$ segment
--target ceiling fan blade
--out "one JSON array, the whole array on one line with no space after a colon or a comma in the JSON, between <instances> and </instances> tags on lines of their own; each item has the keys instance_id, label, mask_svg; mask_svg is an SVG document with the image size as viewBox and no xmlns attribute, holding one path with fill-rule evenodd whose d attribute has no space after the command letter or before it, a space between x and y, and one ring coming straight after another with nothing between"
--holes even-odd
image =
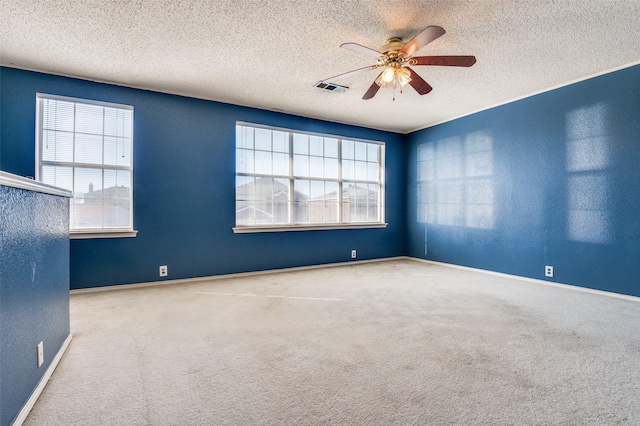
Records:
<instances>
[{"instance_id":1,"label":"ceiling fan blade","mask_svg":"<svg viewBox=\"0 0 640 426\"><path fill-rule=\"evenodd\" d=\"M384 55L376 50L361 45L356 43L343 43L340 47L359 53L377 58L378 58Z\"/></svg>"},{"instance_id":2,"label":"ceiling fan blade","mask_svg":"<svg viewBox=\"0 0 640 426\"><path fill-rule=\"evenodd\" d=\"M420 95L424 95L428 93L432 90L432 87L414 71L408 67L404 68L408 69L411 75L411 79L409 83Z\"/></svg>"},{"instance_id":3,"label":"ceiling fan blade","mask_svg":"<svg viewBox=\"0 0 640 426\"><path fill-rule=\"evenodd\" d=\"M429 26L411 40L403 47L398 51L404 53L408 56L410 56L420 49L436 39L445 34L445 30L441 27L437 26Z\"/></svg>"},{"instance_id":4,"label":"ceiling fan blade","mask_svg":"<svg viewBox=\"0 0 640 426\"><path fill-rule=\"evenodd\" d=\"M334 81L334 80L357 74L366 71L371 70L377 68L377 65L373 65L354 70L341 74L322 80L323 83L326 83Z\"/></svg>"},{"instance_id":5,"label":"ceiling fan blade","mask_svg":"<svg viewBox=\"0 0 640 426\"><path fill-rule=\"evenodd\" d=\"M367 91L363 96L362 99L367 100L373 98L380 88L380 87L376 82L382 73L380 73L376 79L374 81Z\"/></svg>"},{"instance_id":6,"label":"ceiling fan blade","mask_svg":"<svg viewBox=\"0 0 640 426\"><path fill-rule=\"evenodd\" d=\"M475 64L476 60L475 56L420 56L418 57L413 57L408 61L412 65L423 65L446 66L450 66L469 67Z\"/></svg>"}]
</instances>

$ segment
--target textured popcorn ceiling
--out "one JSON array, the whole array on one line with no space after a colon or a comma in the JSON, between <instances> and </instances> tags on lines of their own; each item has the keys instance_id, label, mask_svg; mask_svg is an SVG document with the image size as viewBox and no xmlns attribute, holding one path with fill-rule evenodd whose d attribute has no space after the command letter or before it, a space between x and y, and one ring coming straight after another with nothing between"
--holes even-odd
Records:
<instances>
[{"instance_id":1,"label":"textured popcorn ceiling","mask_svg":"<svg viewBox=\"0 0 640 426\"><path fill-rule=\"evenodd\" d=\"M290 0L174 0L0 0L0 64L9 66L184 95L404 133L640 61L640 0L470 0L466 1ZM440 67L417 67L413 68L435 89L422 97L409 88L392 102L392 92L382 88L373 100L360 99L378 73L370 71L336 82L351 87L344 94L325 92L312 86L316 81L374 63L371 58L338 47L344 42L355 42L376 49L394 35L408 40L428 25L440 25L448 32L416 54L420 55L475 55L478 63L470 68Z\"/></svg>"}]
</instances>

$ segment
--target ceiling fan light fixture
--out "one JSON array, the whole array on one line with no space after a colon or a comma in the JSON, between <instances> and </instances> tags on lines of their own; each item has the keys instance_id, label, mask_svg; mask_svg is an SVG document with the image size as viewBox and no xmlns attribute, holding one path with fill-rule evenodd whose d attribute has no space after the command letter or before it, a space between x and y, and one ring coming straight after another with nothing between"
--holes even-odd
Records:
<instances>
[{"instance_id":1,"label":"ceiling fan light fixture","mask_svg":"<svg viewBox=\"0 0 640 426\"><path fill-rule=\"evenodd\" d=\"M387 84L392 82L395 78L395 74L396 72L394 68L390 66L386 70L382 72L381 77L382 82L387 83Z\"/></svg>"},{"instance_id":2,"label":"ceiling fan light fixture","mask_svg":"<svg viewBox=\"0 0 640 426\"><path fill-rule=\"evenodd\" d=\"M382 72L376 80L376 84L381 87L395 87L399 84L402 89L411 81L411 74L408 69L403 67L399 66L390 65Z\"/></svg>"},{"instance_id":3,"label":"ceiling fan light fixture","mask_svg":"<svg viewBox=\"0 0 640 426\"><path fill-rule=\"evenodd\" d=\"M402 88L404 88L411 80L411 75L408 69L404 68L398 68L396 72L396 77Z\"/></svg>"}]
</instances>

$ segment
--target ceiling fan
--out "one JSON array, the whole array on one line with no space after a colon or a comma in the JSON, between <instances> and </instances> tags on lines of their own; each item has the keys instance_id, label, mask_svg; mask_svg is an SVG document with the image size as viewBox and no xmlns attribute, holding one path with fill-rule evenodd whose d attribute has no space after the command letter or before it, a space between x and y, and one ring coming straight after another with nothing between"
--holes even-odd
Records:
<instances>
[{"instance_id":1,"label":"ceiling fan","mask_svg":"<svg viewBox=\"0 0 640 426\"><path fill-rule=\"evenodd\" d=\"M424 65L470 67L476 62L476 58L472 56L412 56L419 50L445 33L444 29L438 26L429 26L407 43L396 37L390 39L377 50L366 47L356 43L343 43L341 47L358 53L377 58L376 64L334 76L321 81L321 83L329 83L335 80L373 69L384 68L363 96L365 100L372 99L381 87L388 86L394 88L394 101L395 99L395 89L399 84L401 93L403 88L409 83L421 96L431 92L432 87L408 66L420 66Z\"/></svg>"}]
</instances>

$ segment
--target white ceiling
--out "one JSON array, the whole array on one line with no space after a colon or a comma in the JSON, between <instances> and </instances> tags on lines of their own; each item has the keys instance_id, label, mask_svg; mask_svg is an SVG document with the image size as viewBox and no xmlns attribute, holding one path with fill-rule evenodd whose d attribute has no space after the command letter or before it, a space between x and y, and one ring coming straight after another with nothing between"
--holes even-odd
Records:
<instances>
[{"instance_id":1,"label":"white ceiling","mask_svg":"<svg viewBox=\"0 0 640 426\"><path fill-rule=\"evenodd\" d=\"M640 62L640 0L404 0L173 0L0 0L0 64L9 66L213 100L405 133L604 72ZM371 101L360 99L378 73L372 70L336 82L351 88L342 94L321 91L313 86L317 81L374 63L375 59L340 48L341 43L354 42L376 49L395 35L407 41L428 25L440 25L448 32L415 55L476 55L477 63L471 68L421 66L413 68L435 89L422 97L409 87L393 101L391 91L382 88Z\"/></svg>"}]
</instances>

